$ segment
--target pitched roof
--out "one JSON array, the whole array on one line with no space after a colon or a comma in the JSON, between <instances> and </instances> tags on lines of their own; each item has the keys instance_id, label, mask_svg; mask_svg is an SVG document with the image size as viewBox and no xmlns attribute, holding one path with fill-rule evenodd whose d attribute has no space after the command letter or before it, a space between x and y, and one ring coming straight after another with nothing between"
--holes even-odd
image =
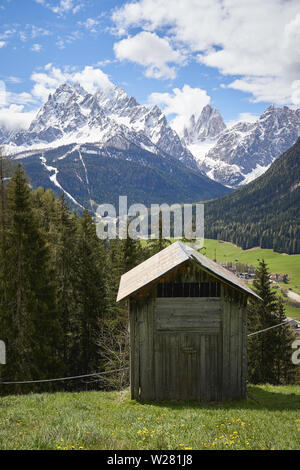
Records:
<instances>
[{"instance_id":1,"label":"pitched roof","mask_svg":"<svg viewBox=\"0 0 300 470\"><path fill-rule=\"evenodd\" d=\"M228 270L217 263L209 259L195 250L179 241L177 241L145 261L126 273L121 277L117 299L117 302L131 295L176 267L188 260L193 260L216 276L228 282L233 286L261 300L261 298L240 279Z\"/></svg>"}]
</instances>

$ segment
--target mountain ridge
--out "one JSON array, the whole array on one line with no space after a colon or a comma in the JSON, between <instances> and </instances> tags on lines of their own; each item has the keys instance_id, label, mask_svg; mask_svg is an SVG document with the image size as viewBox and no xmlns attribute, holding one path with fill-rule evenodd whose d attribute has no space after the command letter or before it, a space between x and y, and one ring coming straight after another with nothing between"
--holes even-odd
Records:
<instances>
[{"instance_id":1,"label":"mountain ridge","mask_svg":"<svg viewBox=\"0 0 300 470\"><path fill-rule=\"evenodd\" d=\"M205 176L188 168L179 161L167 154L156 155L128 141L125 150L123 138L120 145L106 143L101 145L97 144L70 144L55 148L27 150L15 155L14 158L22 164L30 178L33 187L42 186L47 189L52 189L58 194L65 192L71 206L77 211L81 212L84 208L94 213L98 204L108 203L113 204L117 207L119 195L128 195L128 204L142 203L149 207L152 203L191 203L198 199L202 200L223 195L230 190L220 184L210 180Z\"/></svg>"},{"instance_id":2,"label":"mountain ridge","mask_svg":"<svg viewBox=\"0 0 300 470\"><path fill-rule=\"evenodd\" d=\"M137 144L141 144L145 147L157 152L162 151L169 154L182 162L188 167L200 172L194 157L182 142L177 134L169 125L162 111L156 106L151 108L138 104L134 98L128 96L124 90L114 85L92 94L88 93L78 84L64 83L58 87L54 93L49 95L48 99L30 125L28 130L19 131L1 140L0 134L0 143L10 146L9 151L13 153L15 151L14 147L20 147L24 150L45 145L58 146L76 142L85 143L105 142L113 136L122 135Z\"/></svg>"},{"instance_id":3,"label":"mountain ridge","mask_svg":"<svg viewBox=\"0 0 300 470\"><path fill-rule=\"evenodd\" d=\"M141 165L140 172L148 165L160 169L160 159L166 159L167 154L175 160L170 160L170 169L164 167L165 177L171 172L176 161L199 175L199 185L205 187L203 198L214 198L222 193L221 186L215 183L222 183L224 195L227 191L224 186L235 188L259 176L265 172L278 155L292 145L300 134L300 110L293 110L285 106L280 108L271 105L254 123L240 122L228 129L225 124L218 110L209 105L205 105L197 119L193 114L181 137L172 129L163 113L157 105L150 107L139 104L133 96L129 96L122 88L112 85L92 93L87 92L80 84L63 83L51 94L41 108L27 130L13 132L0 129L0 145L4 144L11 156L25 161L24 155L35 155L40 163L41 152L55 151L61 159L61 148L70 145L94 145L94 152L110 147L115 148L115 153L120 159L120 151L126 153L130 147L136 149L136 164ZM156 155L156 159L145 158L138 149ZM200 196L201 192L192 190L191 195ZM209 182L211 187L210 195L206 188ZM58 179L64 178L60 172ZM194 156L198 154L198 163Z\"/></svg>"},{"instance_id":4,"label":"mountain ridge","mask_svg":"<svg viewBox=\"0 0 300 470\"><path fill-rule=\"evenodd\" d=\"M192 142L188 147L194 155L201 170L211 178L231 187L237 187L251 181L265 172L274 160L295 143L300 134L300 109L293 110L286 106L278 107L271 105L265 111L255 122L239 122L233 126L225 128L214 141L205 141L209 144L205 147Z\"/></svg>"},{"instance_id":5,"label":"mountain ridge","mask_svg":"<svg viewBox=\"0 0 300 470\"><path fill-rule=\"evenodd\" d=\"M197 120L195 114L190 117L188 125L184 127L182 140L184 141L186 145L192 144L209 139L214 139L220 135L226 128L226 126L220 113L217 109L212 107L208 104L209 105L204 106Z\"/></svg>"},{"instance_id":6,"label":"mountain ridge","mask_svg":"<svg viewBox=\"0 0 300 470\"><path fill-rule=\"evenodd\" d=\"M266 172L257 179L227 195L216 200L205 203L205 237L233 242L244 249L248 249L257 246L291 254L300 253L300 137L295 144L274 161Z\"/></svg>"}]
</instances>

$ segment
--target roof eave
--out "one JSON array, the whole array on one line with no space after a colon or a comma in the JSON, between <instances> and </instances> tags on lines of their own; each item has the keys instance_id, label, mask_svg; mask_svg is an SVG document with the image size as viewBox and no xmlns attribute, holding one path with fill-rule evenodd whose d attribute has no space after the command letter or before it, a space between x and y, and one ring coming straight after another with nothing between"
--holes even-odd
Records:
<instances>
[{"instance_id":1,"label":"roof eave","mask_svg":"<svg viewBox=\"0 0 300 470\"><path fill-rule=\"evenodd\" d=\"M142 286L131 292L130 293L123 296L120 296L118 291L117 299L116 301L117 303L123 300L127 299L132 296L137 294L139 292L145 288L149 287L152 284L158 283L163 277L171 271L178 268L180 266L189 261L189 259L185 259L180 263L174 267L173 267L169 269L163 273L158 277L150 281ZM121 280L122 278L124 276L121 276Z\"/></svg>"},{"instance_id":2,"label":"roof eave","mask_svg":"<svg viewBox=\"0 0 300 470\"><path fill-rule=\"evenodd\" d=\"M246 295L252 296L256 298L261 301L263 301L264 300L248 287L247 289L242 288L244 287L234 283L228 279L225 279L223 276L219 275L214 271L205 266L203 266L199 260L193 256L191 256L191 260L198 264L197 265L201 266L202 269L208 272L220 280L221 282L229 284L232 288L234 288L243 293Z\"/></svg>"}]
</instances>

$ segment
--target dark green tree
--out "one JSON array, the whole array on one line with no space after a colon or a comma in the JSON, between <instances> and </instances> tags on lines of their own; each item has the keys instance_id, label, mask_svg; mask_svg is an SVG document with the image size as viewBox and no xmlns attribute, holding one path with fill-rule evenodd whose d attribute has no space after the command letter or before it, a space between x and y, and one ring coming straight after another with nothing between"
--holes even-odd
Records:
<instances>
[{"instance_id":1,"label":"dark green tree","mask_svg":"<svg viewBox=\"0 0 300 470\"><path fill-rule=\"evenodd\" d=\"M289 369L287 366L287 359L291 354L290 336L286 332L278 331L288 327L284 326L282 327L274 328L249 337L248 344L248 380L252 383L267 383L278 384L290 377ZM270 274L266 264L263 259L260 263L256 273L256 278L253 283L253 287L257 294L262 298L262 302L251 301L248 310L248 332L251 333L269 328L283 322L285 317L283 308L274 291L271 286Z\"/></svg>"},{"instance_id":2,"label":"dark green tree","mask_svg":"<svg viewBox=\"0 0 300 470\"><path fill-rule=\"evenodd\" d=\"M160 211L158 219L158 227L157 234L156 238L150 238L147 242L147 251L148 249L147 257L153 256L168 246L172 243L170 239L163 238L163 225L162 214ZM154 227L154 232L156 229L154 225Z\"/></svg>"},{"instance_id":3,"label":"dark green tree","mask_svg":"<svg viewBox=\"0 0 300 470\"><path fill-rule=\"evenodd\" d=\"M8 186L8 211L9 217L7 235L7 245L5 265L6 272L4 288L7 300L3 315L8 353L7 373L11 379L21 379L44 378L60 372L61 361L57 346L62 334L55 306L55 286L51 275L50 262L50 253L32 208L32 200L31 191L23 170L19 166Z\"/></svg>"},{"instance_id":4,"label":"dark green tree","mask_svg":"<svg viewBox=\"0 0 300 470\"><path fill-rule=\"evenodd\" d=\"M291 358L293 350L292 348L292 344L295 339L295 336L289 324L275 329L275 336L276 348L274 360L274 367L276 380L276 384L290 384L295 382L297 367L292 363ZM285 306L279 298L277 306L276 318L279 325L287 320L285 312Z\"/></svg>"},{"instance_id":5,"label":"dark green tree","mask_svg":"<svg viewBox=\"0 0 300 470\"><path fill-rule=\"evenodd\" d=\"M77 329L78 341L78 347L76 352L76 359L79 372L84 373L99 370L100 364L98 341L98 333L99 325L103 322L106 315L107 298L105 277L106 261L106 252L104 243L98 239L96 232L96 228L92 218L85 209L81 217L77 237L76 270L76 278L74 282L74 293L76 304L76 317L75 324Z\"/></svg>"}]
</instances>

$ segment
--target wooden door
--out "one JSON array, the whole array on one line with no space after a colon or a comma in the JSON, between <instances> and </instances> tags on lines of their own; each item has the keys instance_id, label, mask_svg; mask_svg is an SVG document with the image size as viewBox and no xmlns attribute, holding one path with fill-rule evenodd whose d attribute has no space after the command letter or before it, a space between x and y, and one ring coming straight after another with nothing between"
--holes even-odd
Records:
<instances>
[{"instance_id":1,"label":"wooden door","mask_svg":"<svg viewBox=\"0 0 300 470\"><path fill-rule=\"evenodd\" d=\"M155 359L155 380L156 398L161 399L179 399L186 400L190 399L219 400L222 383L222 349L221 316L222 309L220 299L208 298L164 298L157 299L156 310L156 320L155 325L156 329L154 349Z\"/></svg>"}]
</instances>

